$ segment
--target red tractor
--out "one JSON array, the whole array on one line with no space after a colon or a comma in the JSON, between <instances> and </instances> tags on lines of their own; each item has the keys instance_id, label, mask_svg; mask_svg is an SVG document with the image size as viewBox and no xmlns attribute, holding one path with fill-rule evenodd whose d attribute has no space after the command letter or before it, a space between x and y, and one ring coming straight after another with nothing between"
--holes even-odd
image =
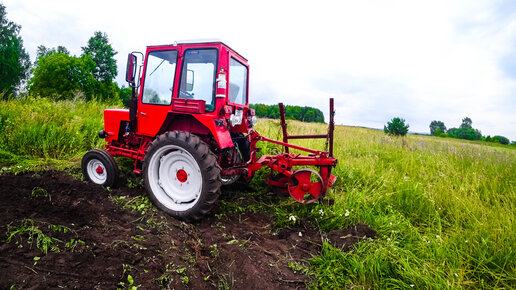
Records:
<instances>
[{"instance_id":1,"label":"red tractor","mask_svg":"<svg viewBox=\"0 0 516 290\"><path fill-rule=\"evenodd\" d=\"M104 111L104 129L99 132L99 137L107 140L105 150L94 149L86 153L82 160L82 171L87 180L106 186L115 186L119 174L117 165L113 157L122 156L134 159L134 172L142 174L147 191L156 206L176 218L188 221L199 220L209 212L220 195L221 185L229 184L241 177L249 181L256 171L265 166L271 169L266 183L284 192L288 192L296 201L309 204L324 195L336 180L331 172L338 162L333 156L333 99L330 99L330 117L328 133L323 135L287 135L283 105L280 106L283 141L273 140L262 136L252 128L258 122L254 110L249 108L248 88L249 70L247 60L222 42L202 43L177 43L169 45L147 47L143 65L138 65L136 55L144 55L140 53L131 53L128 57L126 79L134 91L128 109L108 109ZM288 139L325 138L328 151L313 150L287 143ZM265 141L284 146L285 152L278 155L265 155L258 157L259 150L256 146L258 141ZM308 152L308 156L290 153L288 148ZM293 169L300 166L318 168L319 172L309 168Z\"/></svg>"}]
</instances>

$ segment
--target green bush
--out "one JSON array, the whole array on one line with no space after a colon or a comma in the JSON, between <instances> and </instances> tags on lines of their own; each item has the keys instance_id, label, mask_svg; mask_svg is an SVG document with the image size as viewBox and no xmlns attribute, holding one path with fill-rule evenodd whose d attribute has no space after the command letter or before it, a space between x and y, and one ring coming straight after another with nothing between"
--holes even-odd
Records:
<instances>
[{"instance_id":1,"label":"green bush","mask_svg":"<svg viewBox=\"0 0 516 290\"><path fill-rule=\"evenodd\" d=\"M405 120L398 117L394 117L390 122L389 121L385 127L384 125L384 132L390 135L401 136L405 136L408 132L409 124L405 124Z\"/></svg>"},{"instance_id":2,"label":"green bush","mask_svg":"<svg viewBox=\"0 0 516 290\"><path fill-rule=\"evenodd\" d=\"M493 141L493 142L497 142L504 145L508 145L510 144L510 140L507 138L503 136L495 135L497 136L492 137Z\"/></svg>"}]
</instances>

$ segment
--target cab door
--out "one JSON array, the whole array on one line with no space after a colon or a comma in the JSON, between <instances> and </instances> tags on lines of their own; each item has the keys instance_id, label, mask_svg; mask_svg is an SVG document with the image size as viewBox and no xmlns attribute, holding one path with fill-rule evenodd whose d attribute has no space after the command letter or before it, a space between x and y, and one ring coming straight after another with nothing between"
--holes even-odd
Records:
<instances>
[{"instance_id":1,"label":"cab door","mask_svg":"<svg viewBox=\"0 0 516 290\"><path fill-rule=\"evenodd\" d=\"M179 71L178 60L180 52L178 47L161 47L159 48L148 48L146 58L144 69L144 73L138 106L137 119L137 133L142 135L155 136L163 124L172 104L172 100L177 85L176 77Z\"/></svg>"}]
</instances>

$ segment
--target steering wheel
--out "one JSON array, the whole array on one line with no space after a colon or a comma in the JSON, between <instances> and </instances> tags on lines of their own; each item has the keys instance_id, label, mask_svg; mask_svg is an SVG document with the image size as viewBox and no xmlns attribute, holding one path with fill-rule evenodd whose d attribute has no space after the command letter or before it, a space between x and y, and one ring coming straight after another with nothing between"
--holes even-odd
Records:
<instances>
[{"instance_id":1,"label":"steering wheel","mask_svg":"<svg viewBox=\"0 0 516 290\"><path fill-rule=\"evenodd\" d=\"M179 98L183 98L192 99L194 98L194 93L190 93L186 91L182 90L180 90L179 94Z\"/></svg>"}]
</instances>

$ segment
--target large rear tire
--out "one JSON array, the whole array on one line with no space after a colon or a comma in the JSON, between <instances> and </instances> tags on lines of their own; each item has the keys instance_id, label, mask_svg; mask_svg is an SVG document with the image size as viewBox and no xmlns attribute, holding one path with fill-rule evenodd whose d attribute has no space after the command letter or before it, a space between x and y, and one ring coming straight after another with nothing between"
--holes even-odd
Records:
<instances>
[{"instance_id":1,"label":"large rear tire","mask_svg":"<svg viewBox=\"0 0 516 290\"><path fill-rule=\"evenodd\" d=\"M216 157L211 151L208 145L195 135L186 132L172 131L158 136L148 147L143 163L143 171L144 183L151 199L157 207L176 218L190 222L198 220L207 215L219 197L221 184L220 169Z\"/></svg>"},{"instance_id":2,"label":"large rear tire","mask_svg":"<svg viewBox=\"0 0 516 290\"><path fill-rule=\"evenodd\" d=\"M86 180L107 187L112 187L116 186L118 180L119 172L117 164L113 157L107 151L98 149L93 149L85 154L82 159L81 166L83 174Z\"/></svg>"}]
</instances>

